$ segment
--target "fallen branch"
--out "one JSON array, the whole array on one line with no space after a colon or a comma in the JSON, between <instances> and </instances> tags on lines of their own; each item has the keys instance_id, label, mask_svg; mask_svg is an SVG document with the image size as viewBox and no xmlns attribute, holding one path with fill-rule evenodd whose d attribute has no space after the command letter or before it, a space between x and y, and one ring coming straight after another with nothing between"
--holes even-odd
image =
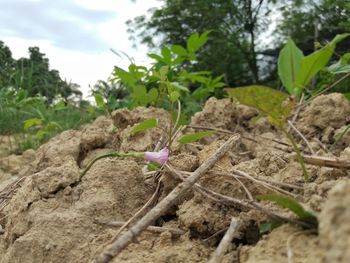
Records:
<instances>
[{"instance_id":1,"label":"fallen branch","mask_svg":"<svg viewBox=\"0 0 350 263\"><path fill-rule=\"evenodd\" d=\"M221 262L224 255L227 251L230 243L237 233L241 225L241 221L233 217L231 221L230 226L221 241L219 245L208 262L209 263L219 263Z\"/></svg>"},{"instance_id":2,"label":"fallen branch","mask_svg":"<svg viewBox=\"0 0 350 263\"><path fill-rule=\"evenodd\" d=\"M104 250L97 258L92 261L95 263L105 263L109 262L116 256L138 236L144 230L153 222L162 215L180 198L185 195L200 178L208 171L213 167L216 162L224 156L227 151L233 147L233 144L241 137L238 135L234 135L228 140L204 163L189 177L183 182L178 185L161 201L153 208L140 220L126 232L122 234L119 238Z\"/></svg>"},{"instance_id":3,"label":"fallen branch","mask_svg":"<svg viewBox=\"0 0 350 263\"><path fill-rule=\"evenodd\" d=\"M193 186L194 190L195 190L214 201L233 206L238 206L241 208L251 209L255 209L267 215L271 218L279 222L283 222L301 226L307 228L312 228L315 226L311 223L298 218L296 219L289 218L285 216L273 211L269 208L267 208L258 202L254 200L239 199L221 194L204 187L197 183ZM165 165L171 173L175 175L182 180L185 180L185 177L181 175L181 172L177 171L169 165Z\"/></svg>"},{"instance_id":4,"label":"fallen branch","mask_svg":"<svg viewBox=\"0 0 350 263\"><path fill-rule=\"evenodd\" d=\"M340 168L350 169L350 161L345 160L341 160L337 158L333 158L317 156L303 155L302 156L303 158L305 163L318 166L336 168ZM296 155L294 154L290 156L293 158L296 159Z\"/></svg>"},{"instance_id":5,"label":"fallen branch","mask_svg":"<svg viewBox=\"0 0 350 263\"><path fill-rule=\"evenodd\" d=\"M293 149L291 145L287 143L280 140L275 139L264 136L261 136L261 138L274 142L287 148L282 148L278 147L275 145L273 145L265 143L268 147L271 147L284 152L293 152ZM194 125L188 125L187 128L190 128L202 130L212 130L218 133L226 134L228 135L232 135L235 133L233 132L228 130L211 127L206 127ZM256 139L246 136L242 136L241 134L241 138L246 140L251 141L255 143L264 143L264 141L257 141Z\"/></svg>"},{"instance_id":6,"label":"fallen branch","mask_svg":"<svg viewBox=\"0 0 350 263\"><path fill-rule=\"evenodd\" d=\"M162 227L153 226L149 226L145 229L148 231L156 233L169 232L174 235L182 235L186 233L185 231L179 229ZM119 221L103 222L95 220L94 222L98 224L107 226L112 227L121 227L125 225L126 223L127 222Z\"/></svg>"},{"instance_id":7,"label":"fallen branch","mask_svg":"<svg viewBox=\"0 0 350 263\"><path fill-rule=\"evenodd\" d=\"M314 155L315 153L313 149L308 141L302 133L294 126L292 122L288 120L287 123L289 124L289 128L290 126L301 138L305 143L306 145L309 149L311 154Z\"/></svg>"}]
</instances>

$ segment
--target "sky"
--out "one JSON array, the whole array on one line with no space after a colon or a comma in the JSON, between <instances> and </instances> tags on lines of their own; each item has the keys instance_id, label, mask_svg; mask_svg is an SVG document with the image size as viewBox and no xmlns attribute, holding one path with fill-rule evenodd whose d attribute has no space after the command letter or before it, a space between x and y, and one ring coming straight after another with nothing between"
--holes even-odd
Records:
<instances>
[{"instance_id":1,"label":"sky","mask_svg":"<svg viewBox=\"0 0 350 263\"><path fill-rule=\"evenodd\" d=\"M59 70L61 78L79 84L86 99L89 92L89 85L93 86L97 80L107 80L115 65L125 69L129 64L129 60L125 57L119 57L111 52L110 49L124 52L134 59L137 65L150 65L146 55L148 51L147 46L137 44L137 48L133 48L133 43L129 38L127 31L126 21L140 15L146 14L150 8L158 7L162 4L156 0L53 0L1 0L0 17L0 39L10 48L14 58L28 57L28 47L38 46L41 52L45 53L50 62L50 68Z\"/></svg>"}]
</instances>

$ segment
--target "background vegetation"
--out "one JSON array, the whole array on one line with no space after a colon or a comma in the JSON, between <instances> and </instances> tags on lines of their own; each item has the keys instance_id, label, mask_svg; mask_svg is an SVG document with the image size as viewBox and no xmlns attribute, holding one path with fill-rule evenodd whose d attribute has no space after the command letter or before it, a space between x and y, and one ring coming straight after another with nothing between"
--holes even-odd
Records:
<instances>
[{"instance_id":1,"label":"background vegetation","mask_svg":"<svg viewBox=\"0 0 350 263\"><path fill-rule=\"evenodd\" d=\"M171 110L175 101L180 98L183 105L184 120L200 109L202 105L209 96L225 97L223 87L240 87L254 84L267 85L280 90L285 90L285 84L280 81L277 70L277 62L280 51L290 36L305 56L327 45L335 35L350 31L350 3L346 0L316 0L312 1L294 0L211 0L164 0L161 8L150 10L149 14L130 19L127 23L131 39L137 44L147 44L153 53L149 54L155 63L149 68L132 64L127 70L115 67L109 79L97 81L90 91L95 100L95 104L83 100L79 85L62 79L57 70L50 68L49 59L36 47L28 47L29 58L14 59L10 49L0 40L0 134L16 134L19 152L29 148L34 148L62 130L73 128L90 121L100 114L109 113L116 108L154 105L166 108ZM324 67L303 90L307 96L321 91L346 75L346 70L335 73ZM338 44L330 63L338 63L338 67L349 67L350 38L346 38ZM340 91L349 94L350 86L349 78L345 78L331 91ZM165 93L170 96L170 102L163 99ZM271 24L275 26L273 30L267 30Z\"/></svg>"}]
</instances>

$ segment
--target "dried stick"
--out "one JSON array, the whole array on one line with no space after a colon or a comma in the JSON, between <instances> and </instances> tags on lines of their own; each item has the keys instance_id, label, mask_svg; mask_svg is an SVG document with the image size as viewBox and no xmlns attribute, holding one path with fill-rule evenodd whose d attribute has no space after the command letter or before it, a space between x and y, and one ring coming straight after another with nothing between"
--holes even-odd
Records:
<instances>
[{"instance_id":1,"label":"dried stick","mask_svg":"<svg viewBox=\"0 0 350 263\"><path fill-rule=\"evenodd\" d=\"M204 187L197 183L193 187L195 190L202 194L217 202L224 203L228 205L239 206L242 208L251 209L256 209L267 215L271 218L276 220L280 222L285 222L293 224L302 226L308 228L315 228L314 224L298 219L291 219L275 212L270 209L265 207L259 203L254 200L253 201L249 200L239 199L228 196L215 192ZM177 171L169 165L166 165L169 171L181 179L185 180L179 171Z\"/></svg>"},{"instance_id":2,"label":"dried stick","mask_svg":"<svg viewBox=\"0 0 350 263\"><path fill-rule=\"evenodd\" d=\"M285 187L295 189L302 190L305 189L301 186L291 184L277 181L274 180L269 178L270 179L266 179L259 177L257 178L253 177L254 178L253 182L255 180L261 182L265 182L265 183L278 185L282 187ZM233 169L230 170L230 171L237 176L244 177L246 177L249 179L250 175L249 177L245 176L248 175L244 172L239 170ZM233 177L231 173L220 172L214 171L210 171L210 173L216 175L220 175L229 177Z\"/></svg>"},{"instance_id":3,"label":"dried stick","mask_svg":"<svg viewBox=\"0 0 350 263\"><path fill-rule=\"evenodd\" d=\"M231 221L230 226L221 241L217 248L208 262L209 263L219 263L221 262L224 255L227 251L230 243L237 233L241 225L241 221L233 217Z\"/></svg>"},{"instance_id":4,"label":"dried stick","mask_svg":"<svg viewBox=\"0 0 350 263\"><path fill-rule=\"evenodd\" d=\"M241 137L238 135L234 135L221 146L216 152L216 153L212 156L205 162L189 177L182 183L175 187L173 191L171 192L161 201L154 207L139 221L126 232L122 235L114 242L103 251L98 257L93 260L94 263L105 263L109 262L123 250L130 243L145 229L153 222L168 210L175 202L189 191L192 187L207 171L211 169L218 160L224 156L227 151L233 147L233 144Z\"/></svg>"},{"instance_id":5,"label":"dried stick","mask_svg":"<svg viewBox=\"0 0 350 263\"><path fill-rule=\"evenodd\" d=\"M283 194L291 196L295 198L297 195L294 194L284 190L279 187L277 187L273 185L268 182L265 182L255 178L244 172L237 170L233 169L232 172L233 174L237 174L240 176L242 176L256 183L261 185L266 188L272 191L277 192L283 193Z\"/></svg>"},{"instance_id":6,"label":"dried stick","mask_svg":"<svg viewBox=\"0 0 350 263\"><path fill-rule=\"evenodd\" d=\"M289 121L287 121L289 125L301 138L306 144L309 149L311 154L314 155L315 153L311 146L307 140L301 132L294 126L292 122L288 120Z\"/></svg>"},{"instance_id":7,"label":"dried stick","mask_svg":"<svg viewBox=\"0 0 350 263\"><path fill-rule=\"evenodd\" d=\"M295 123L295 122L299 115L301 109L302 108L297 106L300 105L303 103L304 99L304 94L303 92L299 100L298 105L294 108L296 108L296 110L292 119L291 123ZM290 127L291 129L290 125L287 130L289 133L290 131Z\"/></svg>"},{"instance_id":8,"label":"dried stick","mask_svg":"<svg viewBox=\"0 0 350 263\"><path fill-rule=\"evenodd\" d=\"M153 226L149 226L145 229L148 231L156 233L169 232L174 235L182 235L186 233L186 232L180 229L172 228L161 227ZM107 226L112 227L120 227L124 225L127 222L119 221L103 222L95 220L94 222L98 224Z\"/></svg>"},{"instance_id":9,"label":"dried stick","mask_svg":"<svg viewBox=\"0 0 350 263\"><path fill-rule=\"evenodd\" d=\"M340 168L350 169L350 161L345 160L341 160L337 158L331 158L318 156L302 155L303 158L305 163L313 165L327 167L336 168ZM294 154L290 156L293 158L296 159L296 155Z\"/></svg>"},{"instance_id":10,"label":"dried stick","mask_svg":"<svg viewBox=\"0 0 350 263\"><path fill-rule=\"evenodd\" d=\"M282 151L293 152L292 146L291 145L280 140L269 138L264 136L260 136L263 138L267 140L275 142L278 144L288 147L288 149L278 147L274 145L267 144L268 147L271 147ZM211 127L205 127L194 125L189 125L186 127L190 128L204 130L212 130L216 132L226 134L232 135L235 133L233 132L228 130ZM242 136L241 134L241 138L243 139L257 143L259 143L256 139L246 136Z\"/></svg>"}]
</instances>

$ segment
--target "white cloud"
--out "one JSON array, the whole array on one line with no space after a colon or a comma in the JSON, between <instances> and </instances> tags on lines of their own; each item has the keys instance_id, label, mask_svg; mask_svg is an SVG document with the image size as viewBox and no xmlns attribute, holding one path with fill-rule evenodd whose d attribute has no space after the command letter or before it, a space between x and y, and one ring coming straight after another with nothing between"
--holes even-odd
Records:
<instances>
[{"instance_id":1,"label":"white cloud","mask_svg":"<svg viewBox=\"0 0 350 263\"><path fill-rule=\"evenodd\" d=\"M128 40L127 27L124 21L146 13L149 8L160 6L160 2L155 0L139 1L133 2L129 0L73 0L50 1L46 0L2 0L0 12L0 40L4 41L10 48L15 58L28 56L28 46L39 46L41 52L46 54L52 68L59 70L61 77L81 85L84 95L88 95L88 84L92 85L99 79L106 80L116 65L125 69L129 63L127 58L123 59L110 52L110 48L124 52L135 59L136 63L145 65L149 64L146 54L148 48L139 46L138 50L132 48L132 43ZM16 22L12 21L15 16Z\"/></svg>"}]
</instances>

